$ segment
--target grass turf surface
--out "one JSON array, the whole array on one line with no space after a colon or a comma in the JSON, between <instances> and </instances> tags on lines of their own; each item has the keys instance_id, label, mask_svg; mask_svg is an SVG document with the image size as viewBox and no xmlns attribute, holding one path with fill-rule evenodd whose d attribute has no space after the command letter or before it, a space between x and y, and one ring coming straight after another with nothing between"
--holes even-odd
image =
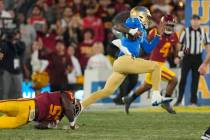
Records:
<instances>
[{"instance_id":1,"label":"grass turf surface","mask_svg":"<svg viewBox=\"0 0 210 140\"><path fill-rule=\"evenodd\" d=\"M38 130L34 129L32 123L17 129L4 129L0 130L0 140L199 140L201 135L210 123L209 119L210 113L179 113L175 115L171 115L167 113L163 112L143 112L139 111L133 112L129 115L125 115L123 111L119 110L107 110L99 111L95 110L95 111L86 112L82 113L78 121L80 128L74 131L72 130ZM61 127L64 123L68 123L66 119L64 119L61 124Z\"/></svg>"}]
</instances>

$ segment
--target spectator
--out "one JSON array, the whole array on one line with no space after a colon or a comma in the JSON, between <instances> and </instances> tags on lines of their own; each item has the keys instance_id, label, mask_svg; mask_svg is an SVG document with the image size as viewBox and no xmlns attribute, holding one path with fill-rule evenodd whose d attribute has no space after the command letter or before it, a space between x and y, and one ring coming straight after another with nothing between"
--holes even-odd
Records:
<instances>
[{"instance_id":1,"label":"spectator","mask_svg":"<svg viewBox=\"0 0 210 140\"><path fill-rule=\"evenodd\" d=\"M107 8L106 12L106 16L102 18L103 22L104 22L105 34L107 34L107 30L110 30L111 29L113 25L112 20L114 17L116 13L115 8L114 10L114 5L109 5Z\"/></svg>"},{"instance_id":2,"label":"spectator","mask_svg":"<svg viewBox=\"0 0 210 140\"><path fill-rule=\"evenodd\" d=\"M0 17L3 18L12 18L11 12L10 14L9 12L5 10L5 6L4 5L3 0L0 0ZM12 20L9 20L1 19L0 26L1 27L2 27L4 23L4 26L7 26L10 22L11 24Z\"/></svg>"},{"instance_id":3,"label":"spectator","mask_svg":"<svg viewBox=\"0 0 210 140\"><path fill-rule=\"evenodd\" d=\"M67 78L67 73L69 73L71 72L73 68L71 60L70 61L69 56L66 52L64 42L61 40L57 40L56 47L56 51L49 53L45 52L43 46L41 46L39 53L39 59L45 59L49 61L48 69L47 70L49 74L50 80L51 91L65 90L67 86L68 83Z\"/></svg>"},{"instance_id":4,"label":"spectator","mask_svg":"<svg viewBox=\"0 0 210 140\"><path fill-rule=\"evenodd\" d=\"M111 70L112 69L112 65L111 64L107 58L104 54L104 47L102 43L97 42L95 43L94 44L92 48L93 52L93 57L92 55L88 61L87 66L86 68L89 69L102 69L107 70L107 69Z\"/></svg>"},{"instance_id":5,"label":"spectator","mask_svg":"<svg viewBox=\"0 0 210 140\"><path fill-rule=\"evenodd\" d=\"M77 82L77 78L81 76L82 74L81 67L78 60L74 55L75 55L75 48L73 47L68 47L68 55L69 55L73 65L73 68L71 72L72 73L68 73L68 83L71 84L76 84Z\"/></svg>"},{"instance_id":6,"label":"spectator","mask_svg":"<svg viewBox=\"0 0 210 140\"><path fill-rule=\"evenodd\" d=\"M94 32L94 41L96 41L103 42L104 38L104 28L102 20L94 15L95 13L95 7L88 7L86 11L87 16L83 18L83 29L91 28Z\"/></svg>"},{"instance_id":7,"label":"spectator","mask_svg":"<svg viewBox=\"0 0 210 140\"><path fill-rule=\"evenodd\" d=\"M28 16L29 13L32 13L28 11L33 11L31 10L32 8L32 7L36 2L36 0L16 0L18 1L18 5L15 10L17 13L24 13L24 16Z\"/></svg>"},{"instance_id":8,"label":"spectator","mask_svg":"<svg viewBox=\"0 0 210 140\"><path fill-rule=\"evenodd\" d=\"M73 0L73 5L72 6L73 10L75 13L76 14L82 17L86 16L85 15L85 7L82 2L81 0Z\"/></svg>"},{"instance_id":9,"label":"spectator","mask_svg":"<svg viewBox=\"0 0 210 140\"><path fill-rule=\"evenodd\" d=\"M75 47L79 44L77 43L82 41L81 37L82 38L81 34L82 32L82 28L81 30L82 24L82 20L79 15L74 15L76 16L73 16L70 22L69 22L66 30L63 34L63 38L65 42L66 47L67 46L71 46Z\"/></svg>"},{"instance_id":10,"label":"spectator","mask_svg":"<svg viewBox=\"0 0 210 140\"><path fill-rule=\"evenodd\" d=\"M25 47L25 43L20 40L20 34L19 32L15 32L12 36L11 40L9 39L5 40L0 44L4 46L4 56L2 61L3 67L4 65L3 80L3 99L14 98L20 98L21 96L22 90L23 72L23 59Z\"/></svg>"},{"instance_id":11,"label":"spectator","mask_svg":"<svg viewBox=\"0 0 210 140\"><path fill-rule=\"evenodd\" d=\"M76 49L76 55L79 60L82 70L83 73L85 69L87 64L88 60L92 54L92 46L94 42L93 37L94 39L94 34L92 29L85 29L83 33L84 37L82 38L84 38L82 43L80 43Z\"/></svg>"},{"instance_id":12,"label":"spectator","mask_svg":"<svg viewBox=\"0 0 210 140\"><path fill-rule=\"evenodd\" d=\"M60 35L61 35L66 31L71 20L73 16L73 11L71 7L65 7L62 15L62 18L56 22L57 29L57 33Z\"/></svg>"},{"instance_id":13,"label":"spectator","mask_svg":"<svg viewBox=\"0 0 210 140\"><path fill-rule=\"evenodd\" d=\"M191 19L191 25L189 28L185 28L185 30L181 33L180 38L181 50L180 54L184 55L183 60L183 64L181 68L181 78L179 86L179 94L178 99L175 105L177 106L180 105L182 100L185 88L187 77L190 70L192 70L191 95L191 101L190 101L192 105L197 105L197 94L199 79L200 75L198 71L199 66L202 64L202 58L203 44L207 46L208 47L210 47L210 41L209 41L207 32L205 32L203 28L200 27L200 17L197 15L193 15Z\"/></svg>"},{"instance_id":14,"label":"spectator","mask_svg":"<svg viewBox=\"0 0 210 140\"><path fill-rule=\"evenodd\" d=\"M161 0L154 0L154 3L150 8L152 12L154 9L158 9L165 14L171 14L171 13L173 9L174 8L170 5L169 4L170 0L169 1Z\"/></svg>"},{"instance_id":15,"label":"spectator","mask_svg":"<svg viewBox=\"0 0 210 140\"><path fill-rule=\"evenodd\" d=\"M63 17L63 13L66 6L67 7L68 6L66 0L57 0L56 6L55 4L53 9L55 10L53 11L56 11L55 17L56 15L57 19L61 19Z\"/></svg>"},{"instance_id":16,"label":"spectator","mask_svg":"<svg viewBox=\"0 0 210 140\"><path fill-rule=\"evenodd\" d=\"M25 44L26 45L24 57L24 62L26 62L29 58L30 60L31 51L31 47L33 42L35 41L36 37L36 32L33 26L32 26L28 24L26 24L26 20L24 15L21 13L19 13L18 16L19 26L20 24L21 39Z\"/></svg>"},{"instance_id":17,"label":"spectator","mask_svg":"<svg viewBox=\"0 0 210 140\"><path fill-rule=\"evenodd\" d=\"M94 7L94 10L97 11L98 6L99 8L99 2L98 4L97 0L84 0L86 1L83 0L82 3L84 7L83 11L84 9L85 11L85 15L86 17L86 12L88 7Z\"/></svg>"},{"instance_id":18,"label":"spectator","mask_svg":"<svg viewBox=\"0 0 210 140\"><path fill-rule=\"evenodd\" d=\"M184 23L185 19L184 16L185 14L184 7L178 7L178 5L175 9L175 11L176 19L177 23L175 27L175 30L178 34L182 32L181 31L184 29L185 21Z\"/></svg>"},{"instance_id":19,"label":"spectator","mask_svg":"<svg viewBox=\"0 0 210 140\"><path fill-rule=\"evenodd\" d=\"M49 6L53 6L55 4L55 0L45 0L46 4Z\"/></svg>"},{"instance_id":20,"label":"spectator","mask_svg":"<svg viewBox=\"0 0 210 140\"><path fill-rule=\"evenodd\" d=\"M31 59L32 71L35 72L41 72L45 71L49 63L47 60L40 60L38 56L39 51L38 51L40 47L42 44L41 44L37 41L36 40L33 44L32 48L33 54L32 52Z\"/></svg>"},{"instance_id":21,"label":"spectator","mask_svg":"<svg viewBox=\"0 0 210 140\"><path fill-rule=\"evenodd\" d=\"M96 16L101 17L103 19L108 16L108 10L107 12L108 5L112 2L109 0L100 0L99 3L99 5L96 12Z\"/></svg>"},{"instance_id":22,"label":"spectator","mask_svg":"<svg viewBox=\"0 0 210 140\"><path fill-rule=\"evenodd\" d=\"M50 27L46 24L43 26L42 27L41 32L40 30L37 34L37 38L39 42L43 44L44 48L46 48L48 51L49 52L55 51L56 41L57 37L58 39L59 37L56 32L55 25L52 24Z\"/></svg>"},{"instance_id":23,"label":"spectator","mask_svg":"<svg viewBox=\"0 0 210 140\"><path fill-rule=\"evenodd\" d=\"M43 26L45 26L47 24L46 20L43 16L43 11L39 6L35 5L32 11L32 13L30 17L29 17L27 22L29 23L27 24L33 25L36 31L39 32L42 30Z\"/></svg>"},{"instance_id":24,"label":"spectator","mask_svg":"<svg viewBox=\"0 0 210 140\"><path fill-rule=\"evenodd\" d=\"M31 56L32 73L31 80L32 78L32 86L35 91L36 95L39 94L40 94L40 89L46 86L47 86L48 83L49 85L49 77L47 72L45 72L46 69L49 63L47 60L40 60L38 57L38 53L39 53L38 51L40 47L43 44L41 44L37 41L36 40L33 44L32 48L32 52L33 52Z\"/></svg>"},{"instance_id":25,"label":"spectator","mask_svg":"<svg viewBox=\"0 0 210 140\"><path fill-rule=\"evenodd\" d=\"M43 16L46 18L47 22L52 24L56 22L56 15L55 17L56 12L54 11L52 6L49 6L47 2L49 1L45 0L37 0L36 5L40 7L43 11Z\"/></svg>"},{"instance_id":26,"label":"spectator","mask_svg":"<svg viewBox=\"0 0 210 140\"><path fill-rule=\"evenodd\" d=\"M129 6L124 3L124 0L117 0L116 4L115 5L115 9L117 13L118 13L129 10Z\"/></svg>"}]
</instances>

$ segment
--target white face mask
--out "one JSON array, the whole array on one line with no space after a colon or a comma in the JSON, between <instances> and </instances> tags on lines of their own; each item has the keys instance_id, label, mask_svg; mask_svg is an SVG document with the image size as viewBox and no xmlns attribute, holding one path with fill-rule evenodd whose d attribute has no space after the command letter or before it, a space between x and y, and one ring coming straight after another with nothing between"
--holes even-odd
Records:
<instances>
[{"instance_id":1,"label":"white face mask","mask_svg":"<svg viewBox=\"0 0 210 140\"><path fill-rule=\"evenodd\" d=\"M172 34L174 31L174 26L167 26L166 24L165 28L164 33L168 34Z\"/></svg>"}]
</instances>

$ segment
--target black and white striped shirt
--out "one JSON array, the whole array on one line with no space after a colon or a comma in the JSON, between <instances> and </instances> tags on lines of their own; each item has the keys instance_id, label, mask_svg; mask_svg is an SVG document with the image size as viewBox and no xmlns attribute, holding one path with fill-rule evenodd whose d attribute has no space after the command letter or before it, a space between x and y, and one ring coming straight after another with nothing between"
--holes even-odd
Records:
<instances>
[{"instance_id":1,"label":"black and white striped shirt","mask_svg":"<svg viewBox=\"0 0 210 140\"><path fill-rule=\"evenodd\" d=\"M188 54L194 55L201 54L203 50L204 45L210 45L210 41L208 35L204 30L203 28L198 28L200 29L195 30L191 27L187 28L185 28L184 32L183 30L180 36L179 41L180 42L182 46L181 48L182 52L183 50L187 50Z\"/></svg>"}]
</instances>

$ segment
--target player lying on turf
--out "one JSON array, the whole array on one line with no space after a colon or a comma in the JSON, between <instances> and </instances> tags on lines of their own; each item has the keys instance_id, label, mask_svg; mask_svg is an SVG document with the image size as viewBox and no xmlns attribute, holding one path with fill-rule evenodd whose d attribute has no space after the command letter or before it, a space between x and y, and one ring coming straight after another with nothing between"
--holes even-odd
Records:
<instances>
[{"instance_id":1,"label":"player lying on turf","mask_svg":"<svg viewBox=\"0 0 210 140\"><path fill-rule=\"evenodd\" d=\"M0 101L0 112L4 114L4 115L0 117L0 128L15 128L19 127L28 123L28 122L35 121L35 128L41 129L56 128L58 124L63 117L65 115L68 119L70 124L68 126L69 128L74 129L76 128L75 121L75 116L79 113L81 109L81 105L80 104L73 96L71 92L63 91L56 91L58 92L53 92L51 93L45 92L37 96L33 99L24 99L8 100L4 100Z\"/></svg>"},{"instance_id":2,"label":"player lying on turf","mask_svg":"<svg viewBox=\"0 0 210 140\"><path fill-rule=\"evenodd\" d=\"M166 90L166 97L171 97L175 88L177 84L177 79L175 73L165 66L165 62L171 51L173 49L177 56L178 54L178 47L177 45L178 41L178 37L176 33L174 31L175 20L173 16L171 15L166 15L161 18L160 24L164 27L164 31L160 38L161 38L157 46L158 47L155 47L150 56L150 60L158 62L161 68L161 76L162 80L167 81L168 83ZM123 98L123 99L125 103L125 110L128 115L129 112L129 108L131 104L136 98L152 88L151 75L151 73L147 73L145 77L145 82L131 95ZM164 103L160 105L169 112L174 114L176 113L170 105L169 103ZM153 28L150 32L148 36L149 39L154 37L153 36L157 33L157 28Z\"/></svg>"},{"instance_id":3,"label":"player lying on turf","mask_svg":"<svg viewBox=\"0 0 210 140\"><path fill-rule=\"evenodd\" d=\"M152 101L152 105L155 106L159 105L163 102L170 102L172 98L165 98L160 95L160 69L159 65L155 62L146 60L140 58L136 58L139 56L140 52L140 48L147 52L151 50L151 48L153 48L150 43L147 42L146 30L144 28L145 25L146 27L149 21L150 13L148 9L144 7L136 7L131 10L131 18L126 19L125 25L127 28L131 28L135 29L136 28L141 31L141 35L135 39L134 40L130 39L131 38L126 35L125 34L121 40L122 41L117 41L113 43L118 45L116 46L119 47L121 51L117 60L116 59L113 65L113 72L106 82L105 87L101 90L97 91L90 96L82 102L82 106L85 108L96 101L97 100L108 96L112 94L120 85L126 77L127 74L138 74L145 73L149 72L152 73ZM152 41L156 42L157 43L152 43L156 46L159 41L159 36L155 36Z\"/></svg>"}]
</instances>

